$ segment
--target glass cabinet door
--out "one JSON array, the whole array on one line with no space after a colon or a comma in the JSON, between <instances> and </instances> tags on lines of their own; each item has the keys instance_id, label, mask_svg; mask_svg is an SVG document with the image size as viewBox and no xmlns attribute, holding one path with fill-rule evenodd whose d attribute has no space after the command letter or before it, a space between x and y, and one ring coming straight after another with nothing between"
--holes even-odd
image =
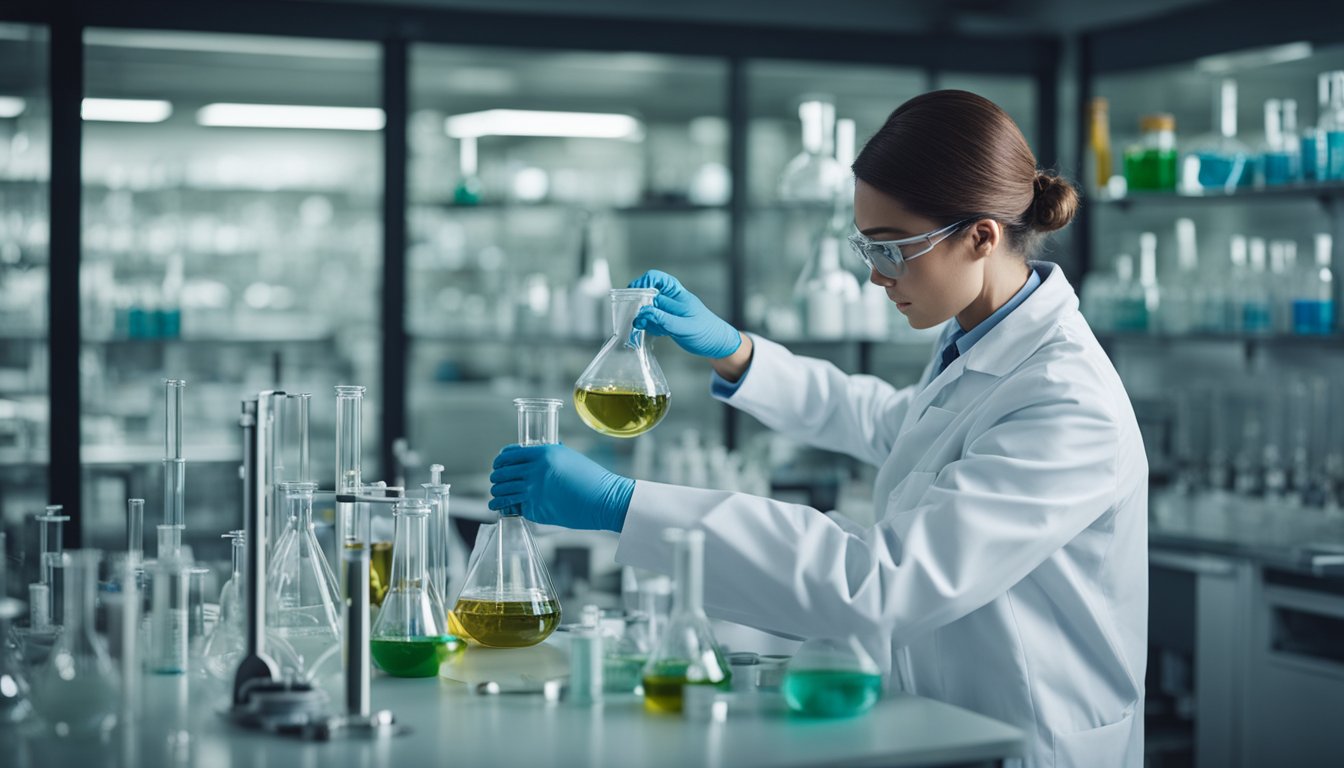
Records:
<instances>
[{"instance_id":1,"label":"glass cabinet door","mask_svg":"<svg viewBox=\"0 0 1344 768\"><path fill-rule=\"evenodd\" d=\"M48 37L44 27L0 23L0 529L8 532L10 552L24 551L24 516L41 511L47 500L47 469L49 448L48 277L50 118L47 69Z\"/></svg>"},{"instance_id":2,"label":"glass cabinet door","mask_svg":"<svg viewBox=\"0 0 1344 768\"><path fill-rule=\"evenodd\" d=\"M119 545L127 496L147 498L146 532L160 522L164 428L163 379L185 379L186 522L188 538L217 547L220 532L238 526L241 512L237 468L240 458L239 401L264 389L312 393L312 475L325 487L332 478L336 384L368 385L364 411L365 477L376 478L379 347L378 312L381 253L380 211L383 114L379 106L380 49L373 43L188 33L91 29L86 32L86 98L84 103L81 406L85 544Z\"/></svg>"},{"instance_id":3,"label":"glass cabinet door","mask_svg":"<svg viewBox=\"0 0 1344 768\"><path fill-rule=\"evenodd\" d=\"M654 268L672 273L715 310L727 314L730 293L726 99L726 65L723 61L646 54L484 49L426 45L413 48L411 61L410 182L407 325L410 336L408 379L409 444L422 463L443 463L465 494L484 497L491 458L503 445L515 441L514 396L562 398L561 439L615 470L660 477L653 450L695 444L703 451L722 441L722 407L707 395L707 366L664 339L653 344L672 391L670 415L652 432L634 441L602 436L584 426L573 411L573 383L611 333L607 292Z\"/></svg>"}]
</instances>

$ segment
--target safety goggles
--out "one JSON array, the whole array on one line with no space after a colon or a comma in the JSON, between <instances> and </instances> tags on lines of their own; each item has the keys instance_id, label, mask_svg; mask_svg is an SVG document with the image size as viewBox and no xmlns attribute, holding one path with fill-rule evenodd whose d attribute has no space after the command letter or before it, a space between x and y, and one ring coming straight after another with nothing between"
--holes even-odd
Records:
<instances>
[{"instance_id":1,"label":"safety goggles","mask_svg":"<svg viewBox=\"0 0 1344 768\"><path fill-rule=\"evenodd\" d=\"M927 253L971 219L965 219L930 232L916 236L894 240L875 241L860 233L851 234L848 239L852 248L868 267L889 278L898 278L904 275L907 262Z\"/></svg>"}]
</instances>

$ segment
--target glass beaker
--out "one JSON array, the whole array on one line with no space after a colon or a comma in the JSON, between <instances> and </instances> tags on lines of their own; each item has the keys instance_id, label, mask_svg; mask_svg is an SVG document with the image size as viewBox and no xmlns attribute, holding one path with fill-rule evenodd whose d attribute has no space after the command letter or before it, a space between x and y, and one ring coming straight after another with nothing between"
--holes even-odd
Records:
<instances>
[{"instance_id":1,"label":"glass beaker","mask_svg":"<svg viewBox=\"0 0 1344 768\"><path fill-rule=\"evenodd\" d=\"M284 483L282 487L288 515L285 529L276 545L267 575L269 592L267 625L297 654L301 669L297 670L306 679L340 671L340 600L336 578L315 535L312 518L314 483Z\"/></svg>"},{"instance_id":2,"label":"glass beaker","mask_svg":"<svg viewBox=\"0 0 1344 768\"><path fill-rule=\"evenodd\" d=\"M446 613L436 588L430 585L428 557L428 523L433 508L430 502L422 499L405 499L394 506L395 531L390 585L371 632L371 655L378 667L390 675L400 677L437 677L440 664L454 652L463 648L463 643L447 631Z\"/></svg>"},{"instance_id":3,"label":"glass beaker","mask_svg":"<svg viewBox=\"0 0 1344 768\"><path fill-rule=\"evenodd\" d=\"M540 643L552 633L560 621L561 608L546 567L519 507L501 511L499 523L484 530L486 537L479 549L481 553L468 572L450 620L454 631L483 646L496 647L527 647ZM558 412L563 403L553 399L517 399L519 443L524 446L558 443Z\"/></svg>"},{"instance_id":4,"label":"glass beaker","mask_svg":"<svg viewBox=\"0 0 1344 768\"><path fill-rule=\"evenodd\" d=\"M842 638L820 638L806 641L789 662L782 687L785 698L791 710L800 714L817 717L849 717L868 711L879 700L882 684L880 669L855 637Z\"/></svg>"},{"instance_id":5,"label":"glass beaker","mask_svg":"<svg viewBox=\"0 0 1344 768\"><path fill-rule=\"evenodd\" d=\"M658 293L656 289L615 289L610 292L613 333L575 383L574 406L585 424L600 433L616 437L634 437L652 429L666 416L670 403L670 387L642 332L633 328L633 320L641 307L652 305Z\"/></svg>"},{"instance_id":6,"label":"glass beaker","mask_svg":"<svg viewBox=\"0 0 1344 768\"><path fill-rule=\"evenodd\" d=\"M39 713L59 736L87 736L104 734L115 725L121 702L118 675L102 639L95 632L94 615L100 551L88 549L67 551L63 556L66 608L64 629L46 665L34 682L34 703Z\"/></svg>"},{"instance_id":7,"label":"glass beaker","mask_svg":"<svg viewBox=\"0 0 1344 768\"><path fill-rule=\"evenodd\" d=\"M675 594L673 612L661 637L643 672L645 706L648 711L661 713L682 712L683 686L692 685L715 686L725 691L731 688L731 671L716 641L703 608L703 531L675 529L666 530L664 537L675 548Z\"/></svg>"}]
</instances>

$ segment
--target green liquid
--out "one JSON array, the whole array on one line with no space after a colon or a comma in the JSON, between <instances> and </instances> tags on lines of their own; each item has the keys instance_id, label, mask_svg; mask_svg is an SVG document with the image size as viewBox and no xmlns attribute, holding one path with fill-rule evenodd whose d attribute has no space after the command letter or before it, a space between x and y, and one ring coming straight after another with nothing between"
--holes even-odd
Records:
<instances>
[{"instance_id":1,"label":"green liquid","mask_svg":"<svg viewBox=\"0 0 1344 768\"><path fill-rule=\"evenodd\" d=\"M670 661L658 664L650 674L645 674L642 681L644 692L644 703L647 711L658 713L680 713L683 708L683 687L689 685L698 685L713 686L723 690L730 690L730 673L724 668L725 677L719 681L705 680L689 680L686 673L689 665L686 661Z\"/></svg>"},{"instance_id":2,"label":"green liquid","mask_svg":"<svg viewBox=\"0 0 1344 768\"><path fill-rule=\"evenodd\" d=\"M400 677L432 677L437 675L441 663L465 647L461 640L450 635L445 636L386 639L375 639L371 641L371 655L378 667L389 675Z\"/></svg>"},{"instance_id":3,"label":"green liquid","mask_svg":"<svg viewBox=\"0 0 1344 768\"><path fill-rule=\"evenodd\" d=\"M870 709L879 700L881 689L881 675L849 671L829 670L798 670L788 672L783 683L783 690L787 703L793 711L806 715L818 717L846 717L860 714Z\"/></svg>"},{"instance_id":4,"label":"green liquid","mask_svg":"<svg viewBox=\"0 0 1344 768\"><path fill-rule=\"evenodd\" d=\"M616 437L633 437L648 431L657 425L667 413L670 402L668 394L649 395L645 393L611 387L604 387L599 389L576 389L574 393L575 406L582 420L591 428L603 434Z\"/></svg>"},{"instance_id":5,"label":"green liquid","mask_svg":"<svg viewBox=\"0 0 1344 768\"><path fill-rule=\"evenodd\" d=\"M1172 191L1176 189L1177 181L1178 155L1175 150L1142 149L1137 151L1127 152L1124 157L1124 174L1129 190L1151 190Z\"/></svg>"},{"instance_id":6,"label":"green liquid","mask_svg":"<svg viewBox=\"0 0 1344 768\"><path fill-rule=\"evenodd\" d=\"M529 601L497 601L473 599L460 599L452 613L458 623L472 640L489 647L512 648L533 646L545 640L560 622L561 612L558 602L551 600Z\"/></svg>"}]
</instances>

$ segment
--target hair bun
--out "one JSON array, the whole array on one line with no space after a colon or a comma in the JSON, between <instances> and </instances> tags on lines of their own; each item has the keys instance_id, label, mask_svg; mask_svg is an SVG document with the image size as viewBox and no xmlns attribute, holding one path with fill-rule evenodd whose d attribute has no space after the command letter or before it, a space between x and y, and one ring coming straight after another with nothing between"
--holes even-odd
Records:
<instances>
[{"instance_id":1,"label":"hair bun","mask_svg":"<svg viewBox=\"0 0 1344 768\"><path fill-rule=\"evenodd\" d=\"M1040 232L1051 232L1061 229L1072 221L1077 211L1079 200L1078 194L1073 184L1053 173L1038 171L1034 180L1034 195L1030 223L1033 229Z\"/></svg>"}]
</instances>

